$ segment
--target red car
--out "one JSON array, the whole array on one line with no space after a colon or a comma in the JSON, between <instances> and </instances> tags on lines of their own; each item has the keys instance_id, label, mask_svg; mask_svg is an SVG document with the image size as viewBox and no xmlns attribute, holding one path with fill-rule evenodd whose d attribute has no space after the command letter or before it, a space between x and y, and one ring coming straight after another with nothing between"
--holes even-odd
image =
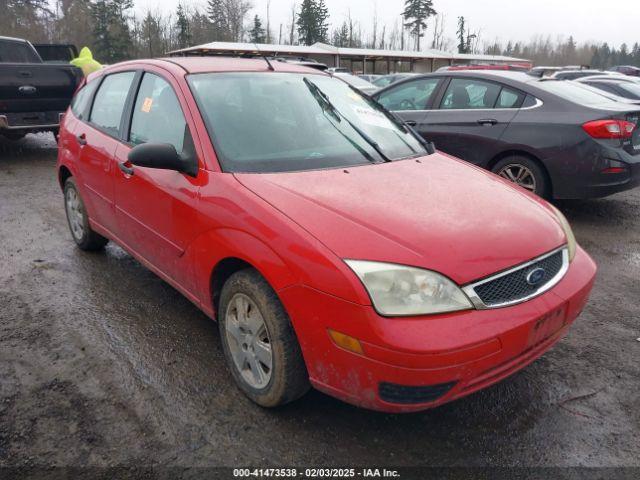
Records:
<instances>
[{"instance_id":1,"label":"red car","mask_svg":"<svg viewBox=\"0 0 640 480\"><path fill-rule=\"evenodd\" d=\"M58 172L72 237L82 250L100 250L111 239L181 292L219 324L224 353L235 381L251 400L271 408L297 399L312 387L362 407L391 412L419 411L456 399L493 384L526 366L558 341L583 309L593 285L596 265L576 243L565 217L551 205L500 178L435 151L379 105L338 79L305 67L259 59L189 58L127 62L112 66L90 76L75 97L61 127Z\"/></svg>"}]
</instances>

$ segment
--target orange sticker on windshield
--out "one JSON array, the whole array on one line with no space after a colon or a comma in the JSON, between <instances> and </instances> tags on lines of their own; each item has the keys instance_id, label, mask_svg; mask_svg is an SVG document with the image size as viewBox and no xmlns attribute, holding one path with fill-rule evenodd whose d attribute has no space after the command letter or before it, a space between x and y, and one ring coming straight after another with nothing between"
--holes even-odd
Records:
<instances>
[{"instance_id":1,"label":"orange sticker on windshield","mask_svg":"<svg viewBox=\"0 0 640 480\"><path fill-rule=\"evenodd\" d=\"M141 110L146 113L149 113L152 107L153 101L153 99L148 97L146 97L143 104Z\"/></svg>"}]
</instances>

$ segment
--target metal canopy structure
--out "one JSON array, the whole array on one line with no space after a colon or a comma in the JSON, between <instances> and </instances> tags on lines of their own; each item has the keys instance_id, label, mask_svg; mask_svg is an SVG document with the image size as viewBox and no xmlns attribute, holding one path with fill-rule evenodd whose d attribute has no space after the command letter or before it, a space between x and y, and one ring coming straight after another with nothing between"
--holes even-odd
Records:
<instances>
[{"instance_id":1,"label":"metal canopy structure","mask_svg":"<svg viewBox=\"0 0 640 480\"><path fill-rule=\"evenodd\" d=\"M171 56L199 55L270 56L291 56L312 59L325 64L330 67L337 67L344 66L355 72L362 73L391 73L402 71L423 73L433 71L440 67L449 65L477 63L531 65L528 60L514 57L452 53L435 50L417 51L407 51L372 49L348 48L336 47L322 43L317 43L311 46L220 42L213 42L170 52Z\"/></svg>"}]
</instances>

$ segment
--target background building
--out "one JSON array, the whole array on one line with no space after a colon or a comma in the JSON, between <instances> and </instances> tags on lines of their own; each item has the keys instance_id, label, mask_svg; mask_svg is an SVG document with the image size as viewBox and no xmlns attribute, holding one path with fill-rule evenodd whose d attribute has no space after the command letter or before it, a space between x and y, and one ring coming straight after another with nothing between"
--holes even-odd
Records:
<instances>
[{"instance_id":1,"label":"background building","mask_svg":"<svg viewBox=\"0 0 640 480\"><path fill-rule=\"evenodd\" d=\"M502 56L451 53L436 50L416 51L401 51L349 48L340 48L322 43L317 43L311 46L213 42L176 51L169 53L174 56L187 55L241 55L292 56L312 59L331 67L344 67L355 73L380 74L403 72L428 73L444 66L463 64L513 64L531 66L529 60Z\"/></svg>"}]
</instances>

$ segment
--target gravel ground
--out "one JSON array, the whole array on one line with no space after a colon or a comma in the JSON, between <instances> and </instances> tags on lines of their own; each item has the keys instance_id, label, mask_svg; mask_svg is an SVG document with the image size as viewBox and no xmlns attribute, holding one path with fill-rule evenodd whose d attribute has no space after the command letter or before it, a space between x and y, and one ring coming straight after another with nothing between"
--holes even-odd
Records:
<instances>
[{"instance_id":1,"label":"gravel ground","mask_svg":"<svg viewBox=\"0 0 640 480\"><path fill-rule=\"evenodd\" d=\"M0 140L0 465L25 469L31 466L197 466L370 465L468 467L501 466L640 466L640 306L640 189L599 201L567 202L559 205L574 226L579 241L600 266L598 280L589 305L567 337L550 352L522 372L489 389L440 408L418 414L394 416L357 409L314 391L286 408L268 412L250 403L235 387L225 367L216 325L173 289L116 246L109 245L104 254L86 254L75 248L67 229L60 192L55 177L55 143L50 135L29 136L16 144Z\"/></svg>"}]
</instances>

